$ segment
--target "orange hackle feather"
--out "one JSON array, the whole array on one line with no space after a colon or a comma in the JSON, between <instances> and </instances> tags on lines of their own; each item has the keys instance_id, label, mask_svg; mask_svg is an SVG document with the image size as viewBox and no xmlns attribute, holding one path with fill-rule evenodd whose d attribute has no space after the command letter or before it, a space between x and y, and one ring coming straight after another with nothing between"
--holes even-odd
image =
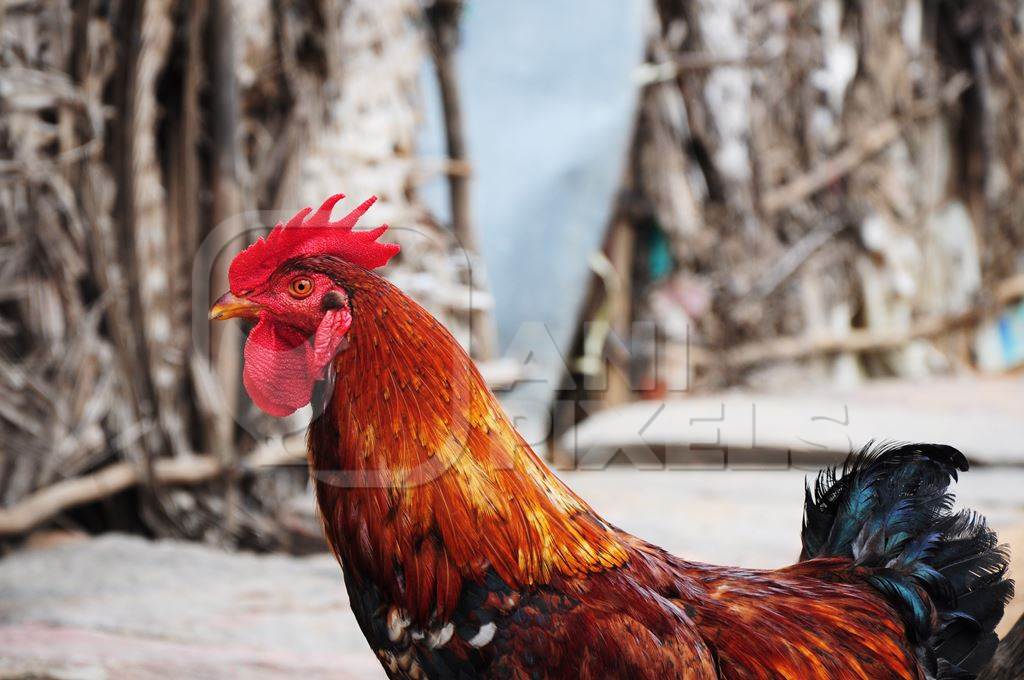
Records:
<instances>
[{"instance_id":1,"label":"orange hackle feather","mask_svg":"<svg viewBox=\"0 0 1024 680\"><path fill-rule=\"evenodd\" d=\"M450 334L423 309L382 278L355 270L346 273L346 284L360 304L361 326L351 333L350 346L334 361L337 380L334 397L310 432L311 453L321 507L333 513L324 517L332 545L387 583L397 583L396 568L403 570L405 584L390 594L418 620L449 614L464 578L478 578L489 565L509 584L526 585L549 582L556 575L577 577L624 564L627 555L616 534L589 506L552 475L506 418L473 363ZM333 483L343 479L364 486L350 489ZM352 547L343 537L359 537L361 545ZM404 339L400 346L390 340L398 335Z\"/></svg>"}]
</instances>

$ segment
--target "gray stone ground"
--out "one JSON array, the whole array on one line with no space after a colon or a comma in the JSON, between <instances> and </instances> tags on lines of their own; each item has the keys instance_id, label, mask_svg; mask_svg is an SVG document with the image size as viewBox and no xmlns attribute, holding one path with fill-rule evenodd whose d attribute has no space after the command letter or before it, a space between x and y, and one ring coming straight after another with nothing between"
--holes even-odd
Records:
<instances>
[{"instance_id":1,"label":"gray stone ground","mask_svg":"<svg viewBox=\"0 0 1024 680\"><path fill-rule=\"evenodd\" d=\"M349 609L337 566L329 556L298 557L228 553L206 546L113 535L93 539L67 540L0 559L0 677L119 678L380 678L382 673L364 643ZM803 473L796 471L711 471L663 472L614 469L566 474L569 483L612 522L688 558L758 567L778 566L791 562L798 553ZM1024 565L1024 469L992 468L975 470L963 477L959 490L963 503L984 512L1003 537L1017 547L1017 565ZM1019 597L1008 620L1021 614Z\"/></svg>"}]
</instances>

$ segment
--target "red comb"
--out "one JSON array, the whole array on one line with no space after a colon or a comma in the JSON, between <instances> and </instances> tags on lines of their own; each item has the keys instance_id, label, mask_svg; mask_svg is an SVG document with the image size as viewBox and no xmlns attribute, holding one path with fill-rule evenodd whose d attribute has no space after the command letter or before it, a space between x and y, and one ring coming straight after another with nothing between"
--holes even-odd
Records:
<instances>
[{"instance_id":1,"label":"red comb","mask_svg":"<svg viewBox=\"0 0 1024 680\"><path fill-rule=\"evenodd\" d=\"M387 224L368 231L353 231L357 221L378 200L373 195L340 220L331 223L330 216L334 206L345 195L337 194L327 198L315 213L308 207L298 212L285 224L278 223L265 240L260 238L234 258L229 268L229 282L232 293L241 294L260 285L283 263L291 258L319 255L332 255L367 269L372 269L382 266L400 250L398 244L378 243L377 239L388 229Z\"/></svg>"}]
</instances>

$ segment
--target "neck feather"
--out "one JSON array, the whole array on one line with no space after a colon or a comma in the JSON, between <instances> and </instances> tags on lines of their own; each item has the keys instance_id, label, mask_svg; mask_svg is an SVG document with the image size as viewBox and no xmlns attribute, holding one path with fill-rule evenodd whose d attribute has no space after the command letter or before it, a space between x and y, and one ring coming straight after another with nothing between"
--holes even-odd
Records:
<instances>
[{"instance_id":1,"label":"neck feather","mask_svg":"<svg viewBox=\"0 0 1024 680\"><path fill-rule=\"evenodd\" d=\"M627 556L616 532L549 470L512 426L465 352L437 320L395 287L372 273L364 272L350 282L354 322L346 346L334 362L337 375L331 400L310 429L310 458L328 539L350 575L370 579L417 618L423 620L452 611L463 578L481 578L491 568L512 587L547 582L555 576L577 575L622 565Z\"/></svg>"}]
</instances>

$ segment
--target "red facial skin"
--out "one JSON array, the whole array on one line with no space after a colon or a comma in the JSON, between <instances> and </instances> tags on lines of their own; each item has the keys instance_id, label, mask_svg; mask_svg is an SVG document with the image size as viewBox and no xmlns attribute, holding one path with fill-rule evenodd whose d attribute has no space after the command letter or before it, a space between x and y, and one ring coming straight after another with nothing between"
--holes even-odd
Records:
<instances>
[{"instance_id":1,"label":"red facial skin","mask_svg":"<svg viewBox=\"0 0 1024 680\"><path fill-rule=\"evenodd\" d=\"M280 417L289 415L309 402L315 382L325 377L325 372L352 322L347 292L324 273L296 268L287 268L277 272L262 286L244 296L253 309L257 323L249 335L245 346L243 382L255 404L269 414ZM304 286L303 295L296 292L297 285Z\"/></svg>"}]
</instances>

